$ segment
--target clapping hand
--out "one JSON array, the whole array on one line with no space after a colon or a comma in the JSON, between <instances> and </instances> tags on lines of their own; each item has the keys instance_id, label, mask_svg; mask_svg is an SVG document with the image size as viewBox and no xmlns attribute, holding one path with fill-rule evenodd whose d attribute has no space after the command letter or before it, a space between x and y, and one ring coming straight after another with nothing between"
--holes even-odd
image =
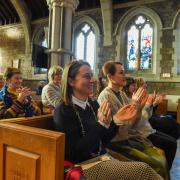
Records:
<instances>
[{"instance_id":1,"label":"clapping hand","mask_svg":"<svg viewBox=\"0 0 180 180\"><path fill-rule=\"evenodd\" d=\"M153 103L154 107L155 106L159 104L163 102L162 101L165 99L166 95L167 94L163 93L161 94L157 94L155 99Z\"/></svg>"},{"instance_id":2,"label":"clapping hand","mask_svg":"<svg viewBox=\"0 0 180 180\"><path fill-rule=\"evenodd\" d=\"M117 124L131 124L129 123L133 124L134 120L137 118L138 112L137 106L133 104L128 104L130 105L127 105L120 109L113 117L114 122Z\"/></svg>"},{"instance_id":3,"label":"clapping hand","mask_svg":"<svg viewBox=\"0 0 180 180\"><path fill-rule=\"evenodd\" d=\"M146 89L145 89L142 87L140 88L136 91L137 92L133 94L132 99L135 104L139 104L141 108L143 108L148 98L148 95Z\"/></svg>"},{"instance_id":4,"label":"clapping hand","mask_svg":"<svg viewBox=\"0 0 180 180\"><path fill-rule=\"evenodd\" d=\"M20 103L25 104L27 104L29 101L27 97L31 95L32 93L30 89L31 88L23 87L21 88L20 88L16 91L19 93L17 99Z\"/></svg>"},{"instance_id":5,"label":"clapping hand","mask_svg":"<svg viewBox=\"0 0 180 180\"><path fill-rule=\"evenodd\" d=\"M154 102L156 98L157 95L155 90L153 94L149 94L146 102L145 105L150 107L150 105L151 107Z\"/></svg>"},{"instance_id":6,"label":"clapping hand","mask_svg":"<svg viewBox=\"0 0 180 180\"><path fill-rule=\"evenodd\" d=\"M110 105L108 101L104 101L100 107L99 106L97 117L98 115L98 120L102 123L108 126L110 125L111 121L111 110Z\"/></svg>"}]
</instances>

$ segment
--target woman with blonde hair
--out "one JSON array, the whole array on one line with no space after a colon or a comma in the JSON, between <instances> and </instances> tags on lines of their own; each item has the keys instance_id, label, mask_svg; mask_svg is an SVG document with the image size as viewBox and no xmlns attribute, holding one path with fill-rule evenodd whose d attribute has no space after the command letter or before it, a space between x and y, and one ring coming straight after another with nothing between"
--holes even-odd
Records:
<instances>
[{"instance_id":1,"label":"woman with blonde hair","mask_svg":"<svg viewBox=\"0 0 180 180\"><path fill-rule=\"evenodd\" d=\"M61 89L61 93L62 103L55 109L54 120L55 127L57 131L63 132L66 134L65 139L65 159L73 162L74 163L80 163L84 161L92 159L94 157L98 157L106 153L105 149L106 145L115 134L117 130L116 124L120 118L122 120L124 118L129 119L134 118L135 114L125 111L127 110L122 110L118 112L118 117L119 119L115 121L111 119L111 109L107 101L103 103L99 108L98 102L89 98L89 95L92 94L94 82L92 72L90 66L87 62L79 61L72 61L69 65L65 67L62 78ZM84 171L84 175L90 180L97 180L124 179L128 179L132 180L135 179L144 180L151 179L155 180L157 179L161 179L147 164L139 162L121 162L110 157L109 159L102 162L100 162L92 167L88 168Z\"/></svg>"},{"instance_id":2,"label":"woman with blonde hair","mask_svg":"<svg viewBox=\"0 0 180 180\"><path fill-rule=\"evenodd\" d=\"M60 89L61 85L61 81L63 70L60 66L54 66L50 68L48 72L48 77L49 83L43 88L41 97L42 97L43 108L43 112L46 113L53 113L56 106L61 102Z\"/></svg>"},{"instance_id":3,"label":"woman with blonde hair","mask_svg":"<svg viewBox=\"0 0 180 180\"><path fill-rule=\"evenodd\" d=\"M25 117L29 117L42 114L41 113L41 111L32 99L31 96L32 93L30 89L26 87L22 87L22 75L20 71L18 69L14 68L7 68L4 75L5 83L5 84L1 90L0 93L0 118L8 118Z\"/></svg>"}]
</instances>

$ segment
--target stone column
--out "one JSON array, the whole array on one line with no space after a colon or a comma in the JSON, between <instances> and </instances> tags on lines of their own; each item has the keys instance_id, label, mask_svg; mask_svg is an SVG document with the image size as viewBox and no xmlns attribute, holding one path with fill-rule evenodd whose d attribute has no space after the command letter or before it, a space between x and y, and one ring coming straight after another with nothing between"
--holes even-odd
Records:
<instances>
[{"instance_id":1,"label":"stone column","mask_svg":"<svg viewBox=\"0 0 180 180\"><path fill-rule=\"evenodd\" d=\"M71 59L72 54L72 22L73 14L79 3L79 1L77 0L47 0L49 7L50 14L49 15L49 20L51 21L49 24L49 36L50 40L49 49L50 56L49 62L50 60L50 66L56 65L60 65L63 66L68 63Z\"/></svg>"},{"instance_id":2,"label":"stone column","mask_svg":"<svg viewBox=\"0 0 180 180\"><path fill-rule=\"evenodd\" d=\"M104 37L104 41L103 45L106 46L112 46L113 43L112 42L113 26L113 9L112 0L100 0L101 5L101 9L103 21L103 25Z\"/></svg>"}]
</instances>

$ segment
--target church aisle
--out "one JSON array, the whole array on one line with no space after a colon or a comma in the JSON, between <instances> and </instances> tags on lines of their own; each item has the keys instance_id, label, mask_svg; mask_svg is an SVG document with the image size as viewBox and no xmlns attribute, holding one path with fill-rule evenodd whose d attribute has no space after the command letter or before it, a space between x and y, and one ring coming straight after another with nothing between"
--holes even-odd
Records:
<instances>
[{"instance_id":1,"label":"church aisle","mask_svg":"<svg viewBox=\"0 0 180 180\"><path fill-rule=\"evenodd\" d=\"M171 172L170 171L171 176L171 180L180 180L180 138L178 141L178 146L176 156L174 160Z\"/></svg>"}]
</instances>

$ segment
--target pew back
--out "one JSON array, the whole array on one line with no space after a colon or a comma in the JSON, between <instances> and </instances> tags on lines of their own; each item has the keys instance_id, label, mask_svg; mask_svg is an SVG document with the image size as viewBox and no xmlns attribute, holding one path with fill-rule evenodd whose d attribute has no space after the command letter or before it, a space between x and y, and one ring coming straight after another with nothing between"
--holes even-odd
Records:
<instances>
[{"instance_id":1,"label":"pew back","mask_svg":"<svg viewBox=\"0 0 180 180\"><path fill-rule=\"evenodd\" d=\"M177 114L177 123L179 123L180 125L180 99L178 99Z\"/></svg>"},{"instance_id":2,"label":"pew back","mask_svg":"<svg viewBox=\"0 0 180 180\"><path fill-rule=\"evenodd\" d=\"M0 122L7 122L14 123L22 125L26 125L27 126L39 128L51 130L54 130L53 122L53 118L52 114L47 114L49 115L45 115L30 117L14 118L8 119L4 119L0 120Z\"/></svg>"},{"instance_id":3,"label":"pew back","mask_svg":"<svg viewBox=\"0 0 180 180\"><path fill-rule=\"evenodd\" d=\"M166 99L164 99L162 103L159 104L157 108L155 113L159 115L167 113L168 109L167 111L168 104L168 100Z\"/></svg>"},{"instance_id":4,"label":"pew back","mask_svg":"<svg viewBox=\"0 0 180 180\"><path fill-rule=\"evenodd\" d=\"M63 133L47 130L52 122L52 116L41 116L43 117L27 118L18 118L6 120L2 120L0 123L0 176L0 180L20 179L37 180L51 180L49 179L58 180L62 180L64 172L64 145L65 139ZM43 126L44 129L39 129ZM35 128L36 126L40 128Z\"/></svg>"}]
</instances>

